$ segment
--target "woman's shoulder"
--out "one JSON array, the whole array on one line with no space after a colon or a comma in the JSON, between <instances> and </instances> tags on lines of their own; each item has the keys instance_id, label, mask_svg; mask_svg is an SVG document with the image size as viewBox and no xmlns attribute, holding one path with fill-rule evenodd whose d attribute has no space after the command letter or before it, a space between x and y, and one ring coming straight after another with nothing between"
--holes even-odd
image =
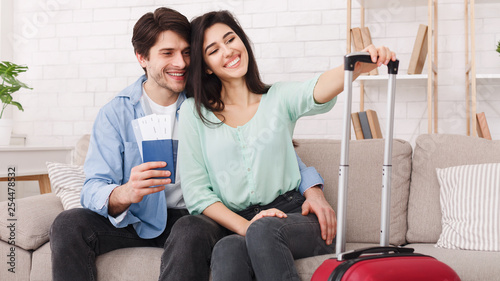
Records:
<instances>
[{"instance_id":1,"label":"woman's shoulder","mask_svg":"<svg viewBox=\"0 0 500 281\"><path fill-rule=\"evenodd\" d=\"M196 106L195 99L192 97L188 97L183 103L181 107L179 112L180 118L185 119L189 119L197 122L201 121L201 119L197 111ZM201 105L200 106L200 110L202 115L206 117L207 116L209 116L210 111L205 108L205 106Z\"/></svg>"},{"instance_id":2,"label":"woman's shoulder","mask_svg":"<svg viewBox=\"0 0 500 281\"><path fill-rule=\"evenodd\" d=\"M191 98L188 98L183 102L179 112L180 115L185 117L194 116L194 114L196 111L195 107L195 103L194 98L190 97Z\"/></svg>"},{"instance_id":3,"label":"woman's shoulder","mask_svg":"<svg viewBox=\"0 0 500 281\"><path fill-rule=\"evenodd\" d=\"M189 97L185 99L182 104L181 109L182 111L182 108L187 107L194 107L195 102L193 97Z\"/></svg>"}]
</instances>

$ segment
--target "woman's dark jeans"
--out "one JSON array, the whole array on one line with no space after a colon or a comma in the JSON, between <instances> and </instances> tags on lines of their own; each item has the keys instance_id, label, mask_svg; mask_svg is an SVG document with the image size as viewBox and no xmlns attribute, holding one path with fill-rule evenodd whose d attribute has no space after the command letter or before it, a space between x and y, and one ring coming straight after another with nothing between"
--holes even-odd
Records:
<instances>
[{"instance_id":1,"label":"woman's dark jeans","mask_svg":"<svg viewBox=\"0 0 500 281\"><path fill-rule=\"evenodd\" d=\"M286 213L288 218L265 217L253 222L248 229L245 237L235 234L224 237L216 245L212 254L212 275L213 281L226 280L250 281L254 278L259 281L264 280L276 281L289 280L300 280L293 260L318 255L333 253L335 242L328 246L321 237L321 231L317 217L312 214L305 216L301 215L301 208L305 198L296 191L282 195L269 205L263 206L254 206L238 213L249 220L262 210L276 208Z\"/></svg>"}]
</instances>

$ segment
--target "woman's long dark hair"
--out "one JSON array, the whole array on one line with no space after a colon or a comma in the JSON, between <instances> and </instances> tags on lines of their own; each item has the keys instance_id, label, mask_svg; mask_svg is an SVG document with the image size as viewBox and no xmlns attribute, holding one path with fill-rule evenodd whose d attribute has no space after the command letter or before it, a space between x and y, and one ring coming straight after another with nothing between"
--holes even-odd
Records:
<instances>
[{"instance_id":1,"label":"woman's long dark hair","mask_svg":"<svg viewBox=\"0 0 500 281\"><path fill-rule=\"evenodd\" d=\"M247 49L249 61L248 68L245 78L247 87L252 93L263 94L268 91L269 86L262 82L260 76L254 55L248 38L234 16L229 11L213 11L205 14L194 19L191 23L191 34L190 61L189 73L187 83L187 90L188 96L193 96L195 100L195 107L199 116L205 125L219 125L223 122L215 123L210 121L201 113L201 105L213 112L221 112L224 108L224 104L221 98L222 84L219 78L214 74L210 74L206 73L207 66L203 57L204 52L203 47L205 31L216 23L221 23L230 27L242 41Z\"/></svg>"}]
</instances>

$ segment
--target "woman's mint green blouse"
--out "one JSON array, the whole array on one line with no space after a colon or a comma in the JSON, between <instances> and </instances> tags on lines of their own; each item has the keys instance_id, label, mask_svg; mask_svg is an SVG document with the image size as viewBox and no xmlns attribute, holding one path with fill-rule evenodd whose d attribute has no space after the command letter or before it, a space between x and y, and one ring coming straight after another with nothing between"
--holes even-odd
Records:
<instances>
[{"instance_id":1,"label":"woman's mint green blouse","mask_svg":"<svg viewBox=\"0 0 500 281\"><path fill-rule=\"evenodd\" d=\"M270 203L280 195L292 190L297 190L301 180L296 156L292 142L293 131L297 120L303 116L328 112L336 102L336 98L326 104L316 104L313 98L313 91L318 79L317 78L304 82L282 82L274 84L267 93L263 94L257 111L251 120L244 125L234 128L225 124L206 126L197 115L192 98L186 100L180 110L179 143L179 170L185 202L191 214L201 214L207 207L216 202L221 202L232 211L239 211L256 204L263 205ZM207 119L215 123L220 123L219 119L211 112L203 108L202 112Z\"/></svg>"}]
</instances>

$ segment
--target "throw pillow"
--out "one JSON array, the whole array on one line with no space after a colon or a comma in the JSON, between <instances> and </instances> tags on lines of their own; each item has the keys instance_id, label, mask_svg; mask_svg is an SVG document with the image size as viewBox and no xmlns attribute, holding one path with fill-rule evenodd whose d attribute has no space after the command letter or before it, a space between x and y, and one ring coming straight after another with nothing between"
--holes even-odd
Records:
<instances>
[{"instance_id":1,"label":"throw pillow","mask_svg":"<svg viewBox=\"0 0 500 281\"><path fill-rule=\"evenodd\" d=\"M438 247L457 249L484 251L500 251L500 163L457 166L443 169L436 169L440 188L440 199L442 214L442 232L437 243Z\"/></svg>"},{"instance_id":2,"label":"throw pillow","mask_svg":"<svg viewBox=\"0 0 500 281\"><path fill-rule=\"evenodd\" d=\"M83 168L83 166L59 163L47 162L48 175L51 183L51 186L57 197L60 197L64 210L83 207L80 203L80 195L85 179Z\"/></svg>"}]
</instances>

